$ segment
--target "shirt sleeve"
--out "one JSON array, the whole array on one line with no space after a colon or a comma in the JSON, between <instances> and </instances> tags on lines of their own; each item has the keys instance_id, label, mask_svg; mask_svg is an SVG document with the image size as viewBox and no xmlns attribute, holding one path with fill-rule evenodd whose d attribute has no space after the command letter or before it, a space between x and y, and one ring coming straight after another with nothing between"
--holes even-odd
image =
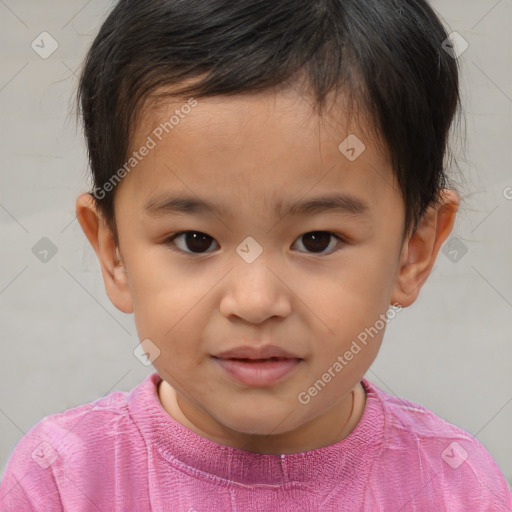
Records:
<instances>
[{"instance_id":1,"label":"shirt sleeve","mask_svg":"<svg viewBox=\"0 0 512 512\"><path fill-rule=\"evenodd\" d=\"M468 433L465 439L461 434L455 439L438 438L420 439L410 443L390 442L384 452L384 464L378 465L374 477L374 483L370 482L369 498L378 507L374 510L400 510L404 512L424 511L512 512L512 497L506 480L493 458L478 440L471 438ZM375 485L376 482L385 482L384 485ZM396 471L400 466L402 471Z\"/></svg>"},{"instance_id":2,"label":"shirt sleeve","mask_svg":"<svg viewBox=\"0 0 512 512\"><path fill-rule=\"evenodd\" d=\"M53 442L44 435L40 425L36 425L18 442L8 461L0 487L0 511L5 512L64 512L56 477L59 454Z\"/></svg>"}]
</instances>

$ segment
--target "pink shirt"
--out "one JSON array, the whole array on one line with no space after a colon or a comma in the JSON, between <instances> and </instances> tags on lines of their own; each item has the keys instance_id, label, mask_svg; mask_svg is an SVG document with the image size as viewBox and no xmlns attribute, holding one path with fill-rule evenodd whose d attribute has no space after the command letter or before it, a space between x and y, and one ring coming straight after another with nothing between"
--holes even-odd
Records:
<instances>
[{"instance_id":1,"label":"pink shirt","mask_svg":"<svg viewBox=\"0 0 512 512\"><path fill-rule=\"evenodd\" d=\"M221 445L199 436L170 417L159 403L156 386L161 377L155 372L130 392L114 392L96 401L43 419L19 441L9 460L0 490L0 508L1 512L46 511L98 512L159 511L185 512L226 511L351 511L416 511L443 512L512 511L512 498L505 479L487 450L469 434L418 405L391 396L363 378L367 401L362 418L351 434L340 442L314 450L286 455L257 454Z\"/></svg>"}]
</instances>

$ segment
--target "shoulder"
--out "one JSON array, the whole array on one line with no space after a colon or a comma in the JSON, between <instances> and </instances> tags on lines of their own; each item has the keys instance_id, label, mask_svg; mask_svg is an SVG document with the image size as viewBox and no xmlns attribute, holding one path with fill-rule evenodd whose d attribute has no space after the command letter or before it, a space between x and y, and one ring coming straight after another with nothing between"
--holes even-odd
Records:
<instances>
[{"instance_id":1,"label":"shoulder","mask_svg":"<svg viewBox=\"0 0 512 512\"><path fill-rule=\"evenodd\" d=\"M380 459L374 470L384 478L393 474L400 476L400 481L395 484L402 492L407 485L410 489L402 494L409 497L410 503L443 503L447 510L497 510L508 511L512 510L512 498L505 478L493 458L484 446L473 436L459 427L446 421L421 405L389 394L370 383L382 407L384 423L384 443ZM388 484L393 485L388 478Z\"/></svg>"},{"instance_id":2,"label":"shoulder","mask_svg":"<svg viewBox=\"0 0 512 512\"><path fill-rule=\"evenodd\" d=\"M126 396L129 393L117 391L90 403L84 404L68 410L50 415L44 418L28 431L16 446L16 450L23 448L36 450L33 455L37 459L41 443L49 453L55 452L50 458L54 456L58 457L60 453L70 456L85 450L92 451L103 444L109 437L118 436L120 432L124 432L131 423Z\"/></svg>"},{"instance_id":3,"label":"shoulder","mask_svg":"<svg viewBox=\"0 0 512 512\"><path fill-rule=\"evenodd\" d=\"M128 404L129 393L117 391L93 402L45 417L29 430L16 445L8 461L0 489L0 507L1 511L24 510L64 510L62 501L68 492L72 493L73 481L80 481L85 477L100 480L102 484L108 484L108 472L113 469L116 455L130 452L130 447L141 443L137 428L130 415Z\"/></svg>"}]
</instances>

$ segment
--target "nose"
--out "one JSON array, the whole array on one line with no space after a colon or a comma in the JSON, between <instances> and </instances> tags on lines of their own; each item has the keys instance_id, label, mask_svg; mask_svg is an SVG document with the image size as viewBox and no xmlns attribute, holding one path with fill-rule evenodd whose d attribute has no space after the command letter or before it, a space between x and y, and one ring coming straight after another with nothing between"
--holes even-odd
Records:
<instances>
[{"instance_id":1,"label":"nose","mask_svg":"<svg viewBox=\"0 0 512 512\"><path fill-rule=\"evenodd\" d=\"M288 286L286 276L274 268L271 263L262 255L255 261L248 263L242 259L234 262L235 266L224 282L224 288L220 306L221 314L227 318L237 317L249 323L260 324L272 317L286 318L290 313L293 293Z\"/></svg>"}]
</instances>

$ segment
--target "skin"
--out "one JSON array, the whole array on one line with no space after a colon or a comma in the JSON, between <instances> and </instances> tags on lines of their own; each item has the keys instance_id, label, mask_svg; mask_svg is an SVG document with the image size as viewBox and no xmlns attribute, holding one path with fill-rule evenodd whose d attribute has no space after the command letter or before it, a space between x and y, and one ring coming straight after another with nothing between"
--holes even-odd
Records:
<instances>
[{"instance_id":1,"label":"skin","mask_svg":"<svg viewBox=\"0 0 512 512\"><path fill-rule=\"evenodd\" d=\"M384 332L384 328L307 404L300 403L297 396L310 388L365 329L373 325L392 303L407 307L415 301L434 264L440 248L452 229L460 199L455 191L444 190L439 205L426 211L415 232L404 237L404 204L386 153L366 135L365 124L346 117L341 102L335 103L323 118L312 112L310 99L292 91L269 90L250 96L203 98L117 186L115 210L119 241L118 247L89 194L79 196L75 207L80 224L98 256L107 294L114 305L124 313L133 313L140 340L150 339L161 352L152 364L163 379L157 393L164 410L177 421L206 438L224 445L260 453L295 453L333 444L347 437L360 420L365 404L365 393L360 381L378 354ZM210 356L243 345L259 346L272 342L304 359L286 379L266 387L249 387L232 380ZM349 193L370 205L366 217L339 211L297 216L287 214L286 204L301 199L310 199L335 192ZM223 205L225 217L211 213L151 216L144 211L146 202L165 192L178 195L191 195ZM158 110L150 110L133 132L131 151L140 147L159 123L167 120L182 103L172 100ZM367 149L354 161L349 161L337 147L352 132L363 141ZM190 238L179 236L173 251L170 236L187 229L210 235L203 254L195 254ZM235 250L250 235L264 250L253 263L246 262ZM324 230L345 238L345 243L328 236L323 247L315 246L306 234ZM272 210L277 203L284 209L279 218Z\"/></svg>"}]
</instances>

